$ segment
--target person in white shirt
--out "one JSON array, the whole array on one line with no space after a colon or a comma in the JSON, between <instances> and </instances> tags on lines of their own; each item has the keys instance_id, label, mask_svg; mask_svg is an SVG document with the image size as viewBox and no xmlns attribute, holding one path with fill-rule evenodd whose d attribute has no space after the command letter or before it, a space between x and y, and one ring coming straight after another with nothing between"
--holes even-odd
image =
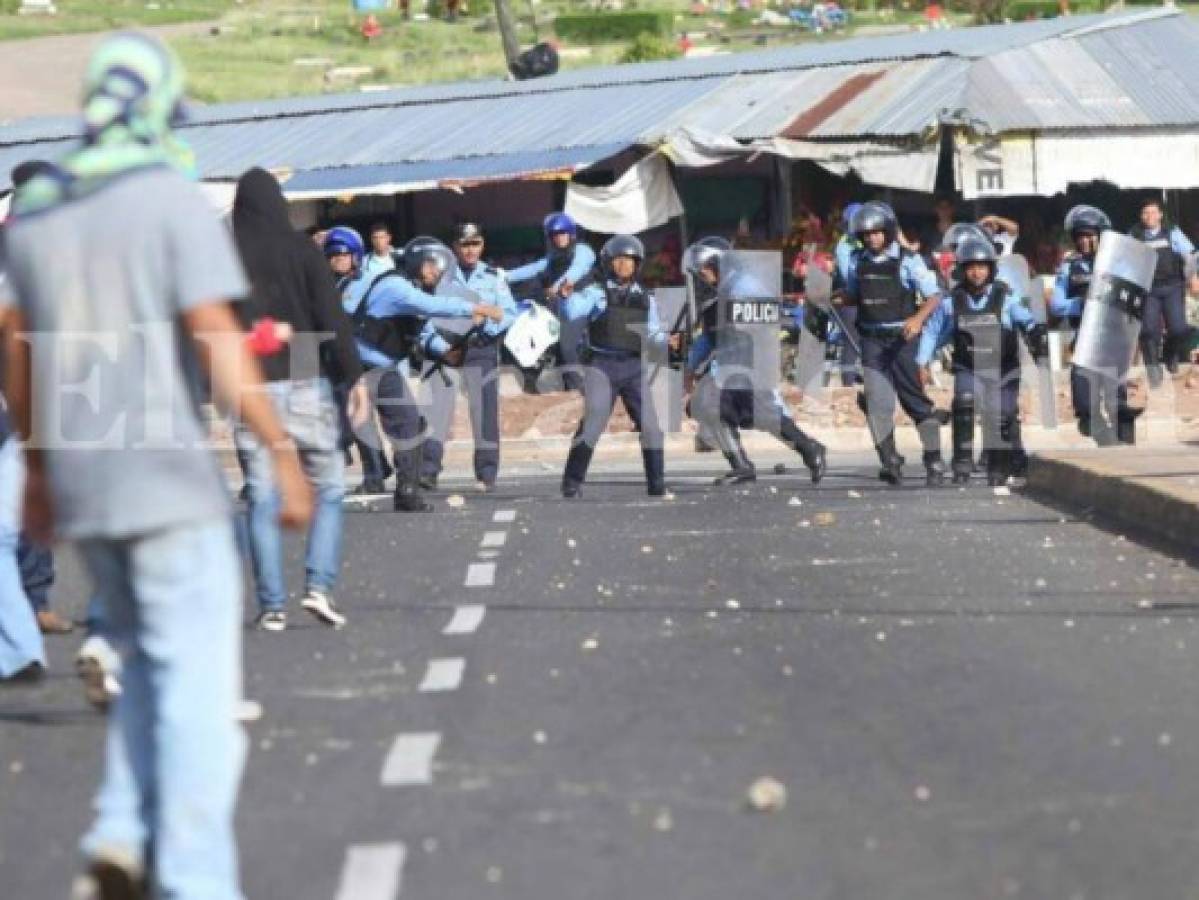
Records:
<instances>
[{"instance_id":1,"label":"person in white shirt","mask_svg":"<svg viewBox=\"0 0 1199 900\"><path fill-rule=\"evenodd\" d=\"M368 277L372 279L386 271L391 271L396 268L395 253L392 243L392 234L389 226L382 222L377 222L371 226L369 237L372 252L364 259L363 270Z\"/></svg>"}]
</instances>

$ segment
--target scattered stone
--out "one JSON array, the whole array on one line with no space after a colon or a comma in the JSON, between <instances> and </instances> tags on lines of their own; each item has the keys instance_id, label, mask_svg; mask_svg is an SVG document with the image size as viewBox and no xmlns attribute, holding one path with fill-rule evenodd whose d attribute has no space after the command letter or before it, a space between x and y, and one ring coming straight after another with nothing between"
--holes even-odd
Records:
<instances>
[{"instance_id":1,"label":"scattered stone","mask_svg":"<svg viewBox=\"0 0 1199 900\"><path fill-rule=\"evenodd\" d=\"M855 490L848 490L848 497L854 499L859 499L863 496L861 493Z\"/></svg>"},{"instance_id":2,"label":"scattered stone","mask_svg":"<svg viewBox=\"0 0 1199 900\"><path fill-rule=\"evenodd\" d=\"M459 508L465 505L465 498L461 495L457 494L453 494L446 497L446 504L452 508Z\"/></svg>"},{"instance_id":3,"label":"scattered stone","mask_svg":"<svg viewBox=\"0 0 1199 900\"><path fill-rule=\"evenodd\" d=\"M660 832L670 832L673 828L673 821L671 811L667 808L661 808L658 812L654 819L653 824L654 829Z\"/></svg>"},{"instance_id":4,"label":"scattered stone","mask_svg":"<svg viewBox=\"0 0 1199 900\"><path fill-rule=\"evenodd\" d=\"M768 777L761 777L752 784L747 793L748 804L752 810L759 812L776 812L781 810L785 807L787 800L787 791L785 786L774 778Z\"/></svg>"},{"instance_id":5,"label":"scattered stone","mask_svg":"<svg viewBox=\"0 0 1199 900\"><path fill-rule=\"evenodd\" d=\"M797 497L794 496L789 499L788 504L790 506L796 506L794 507L802 506L802 501Z\"/></svg>"},{"instance_id":6,"label":"scattered stone","mask_svg":"<svg viewBox=\"0 0 1199 900\"><path fill-rule=\"evenodd\" d=\"M927 786L921 785L916 788L914 794L916 800L920 802L928 802L931 798L931 791Z\"/></svg>"},{"instance_id":7,"label":"scattered stone","mask_svg":"<svg viewBox=\"0 0 1199 900\"><path fill-rule=\"evenodd\" d=\"M741 605L739 601L733 598L731 598L726 601L726 607L733 610L741 609Z\"/></svg>"},{"instance_id":8,"label":"scattered stone","mask_svg":"<svg viewBox=\"0 0 1199 900\"><path fill-rule=\"evenodd\" d=\"M825 511L815 514L812 521L815 525L823 527L829 526L835 523L836 517L834 513Z\"/></svg>"},{"instance_id":9,"label":"scattered stone","mask_svg":"<svg viewBox=\"0 0 1199 900\"><path fill-rule=\"evenodd\" d=\"M584 640L581 646L584 651L593 651L597 649L599 645L597 639L593 637Z\"/></svg>"},{"instance_id":10,"label":"scattered stone","mask_svg":"<svg viewBox=\"0 0 1199 900\"><path fill-rule=\"evenodd\" d=\"M539 745L544 745L547 741L547 736L545 732L541 730L539 730L533 733L533 742Z\"/></svg>"}]
</instances>

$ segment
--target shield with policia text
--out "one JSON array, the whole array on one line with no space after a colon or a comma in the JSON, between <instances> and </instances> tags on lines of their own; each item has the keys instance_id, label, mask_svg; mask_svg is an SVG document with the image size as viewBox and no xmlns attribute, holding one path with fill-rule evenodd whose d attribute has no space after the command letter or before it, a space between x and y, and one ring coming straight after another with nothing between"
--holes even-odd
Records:
<instances>
[{"instance_id":1,"label":"shield with policia text","mask_svg":"<svg viewBox=\"0 0 1199 900\"><path fill-rule=\"evenodd\" d=\"M718 364L718 377L723 386L769 391L778 387L780 364L780 329L782 325L782 278L781 255L778 251L737 251L725 254L721 262L721 277L717 289L717 322L715 358Z\"/></svg>"},{"instance_id":2,"label":"shield with policia text","mask_svg":"<svg viewBox=\"0 0 1199 900\"><path fill-rule=\"evenodd\" d=\"M1144 243L1113 231L1105 231L1101 237L1093 268L1093 272L1079 327L1073 361L1075 365L1116 378L1124 378L1130 367L1137 348L1145 299L1150 288L1157 260L1156 252Z\"/></svg>"}]
</instances>

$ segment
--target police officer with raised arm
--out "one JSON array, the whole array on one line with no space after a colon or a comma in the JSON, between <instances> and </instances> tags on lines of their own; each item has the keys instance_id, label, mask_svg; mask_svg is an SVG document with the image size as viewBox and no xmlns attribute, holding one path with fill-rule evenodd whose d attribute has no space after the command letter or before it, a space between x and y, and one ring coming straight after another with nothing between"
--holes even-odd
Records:
<instances>
[{"instance_id":1,"label":"police officer with raised arm","mask_svg":"<svg viewBox=\"0 0 1199 900\"><path fill-rule=\"evenodd\" d=\"M421 484L427 490L434 490L441 470L445 443L452 425L459 385L466 391L474 444L473 466L478 489L486 493L494 490L498 471L500 451L498 369L499 340L516 316L517 308L506 281L497 269L483 262L484 234L478 223L467 221L455 225L452 246L457 262L449 277L449 285L474 294L484 303L501 308L505 316L500 322L488 322L467 339L460 369L447 379L433 378L428 380L430 399L428 415L430 433L423 445Z\"/></svg>"},{"instance_id":2,"label":"police officer with raised arm","mask_svg":"<svg viewBox=\"0 0 1199 900\"><path fill-rule=\"evenodd\" d=\"M881 464L880 479L895 486L901 483L903 459L895 446L894 419L896 399L915 424L921 440L927 485L934 486L944 482L945 468L940 446L940 420L921 382L916 361L917 338L942 297L937 279L919 256L901 248L897 241L898 225L894 212L883 202L864 203L855 216L851 229L862 246L851 255L846 274L846 302L857 306L857 326L861 341L867 419ZM924 296L924 305L917 305L917 296Z\"/></svg>"},{"instance_id":3,"label":"police officer with raised arm","mask_svg":"<svg viewBox=\"0 0 1199 900\"><path fill-rule=\"evenodd\" d=\"M664 435L645 384L647 351L665 352L668 342L654 297L637 279L646 254L640 240L630 235L614 235L600 251L600 279L568 297L563 308L565 318L580 325L584 335L584 415L576 431L563 476L561 489L564 498L578 497L595 448L608 423L617 397L621 399L639 434L649 496L664 496Z\"/></svg>"},{"instance_id":4,"label":"police officer with raised arm","mask_svg":"<svg viewBox=\"0 0 1199 900\"><path fill-rule=\"evenodd\" d=\"M367 368L383 429L392 444L396 481L394 509L399 512L427 512L433 508L422 496L419 483L422 419L406 377L425 355L459 364L464 351L442 338L428 321L431 316L469 318L480 324L485 320L502 322L504 312L498 307L434 293L456 263L453 254L443 243L429 238L415 238L404 249L403 272L386 272L372 280L362 273L343 288L343 304L353 319L360 357Z\"/></svg>"},{"instance_id":5,"label":"police officer with raised arm","mask_svg":"<svg viewBox=\"0 0 1199 900\"><path fill-rule=\"evenodd\" d=\"M1187 271L1193 265L1194 245L1180 229L1165 222L1162 201L1150 196L1142 202L1139 223L1130 230L1130 236L1145 243L1157 253L1157 263L1153 277L1153 284L1144 305L1140 340L1142 355L1150 385L1157 388L1162 382L1162 363L1173 375L1177 370L1178 359L1184 356L1192 331L1186 320L1185 295ZM1163 346L1163 321L1165 337Z\"/></svg>"}]
</instances>

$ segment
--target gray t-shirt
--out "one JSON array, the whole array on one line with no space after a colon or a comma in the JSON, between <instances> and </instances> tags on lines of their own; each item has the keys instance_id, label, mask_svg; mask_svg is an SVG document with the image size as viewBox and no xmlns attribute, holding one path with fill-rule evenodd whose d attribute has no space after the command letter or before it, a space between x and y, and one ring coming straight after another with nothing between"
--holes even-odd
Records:
<instances>
[{"instance_id":1,"label":"gray t-shirt","mask_svg":"<svg viewBox=\"0 0 1199 900\"><path fill-rule=\"evenodd\" d=\"M11 222L6 230L5 266L33 343L33 439L45 453L59 533L72 538L122 538L230 514L227 490L200 411L201 381L193 344L183 329L181 314L210 302L239 298L247 294L245 279L230 236L199 188L171 169L157 168L127 175L85 198Z\"/></svg>"}]
</instances>

